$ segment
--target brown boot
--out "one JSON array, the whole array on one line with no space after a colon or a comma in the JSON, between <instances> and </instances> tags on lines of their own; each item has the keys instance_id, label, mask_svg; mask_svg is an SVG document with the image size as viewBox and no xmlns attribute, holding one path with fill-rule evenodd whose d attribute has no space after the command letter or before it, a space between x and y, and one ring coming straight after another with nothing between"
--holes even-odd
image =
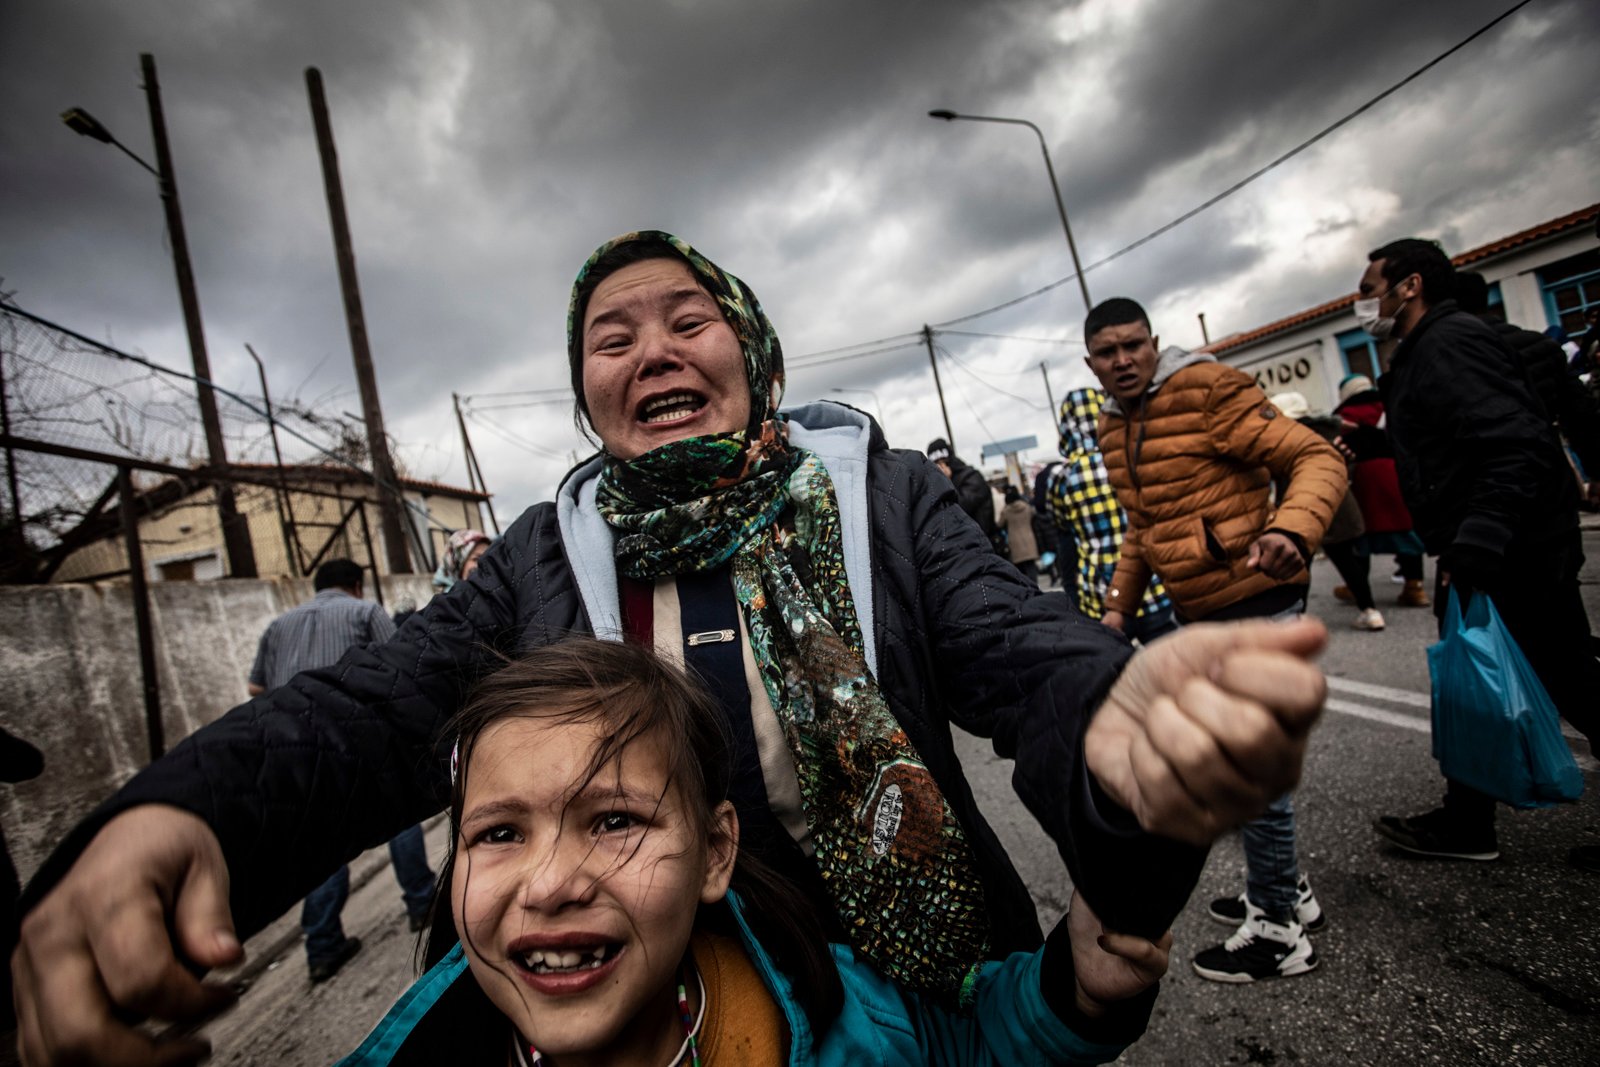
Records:
<instances>
[{"instance_id":1,"label":"brown boot","mask_svg":"<svg viewBox=\"0 0 1600 1067\"><path fill-rule=\"evenodd\" d=\"M1398 597L1398 602L1401 606L1426 608L1431 606L1431 601L1421 580L1407 580Z\"/></svg>"},{"instance_id":2,"label":"brown boot","mask_svg":"<svg viewBox=\"0 0 1600 1067\"><path fill-rule=\"evenodd\" d=\"M1333 587L1332 592L1333 596L1342 602L1349 603L1354 603L1354 595L1348 586L1340 584Z\"/></svg>"}]
</instances>

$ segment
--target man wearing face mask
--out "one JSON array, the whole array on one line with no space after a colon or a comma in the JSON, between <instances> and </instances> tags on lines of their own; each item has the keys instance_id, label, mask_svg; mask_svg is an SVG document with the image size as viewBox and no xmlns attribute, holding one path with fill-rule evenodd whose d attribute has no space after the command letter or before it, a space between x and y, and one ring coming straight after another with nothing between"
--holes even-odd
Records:
<instances>
[{"instance_id":1,"label":"man wearing face mask","mask_svg":"<svg viewBox=\"0 0 1600 1067\"><path fill-rule=\"evenodd\" d=\"M1464 598L1479 591L1491 595L1503 620L1564 717L1595 741L1597 721L1594 694L1600 691L1600 663L1595 657L1576 577L1583 561L1576 509L1576 493L1558 441L1517 360L1485 322L1461 310L1452 298L1455 270L1438 244L1408 237L1371 252L1354 307L1363 326L1377 339L1399 338L1388 372L1380 380L1402 493L1429 554L1439 555L1434 606L1442 618L1450 585ZM1378 834L1405 851L1434 857L1486 861L1498 858L1494 799L1449 779L1442 807L1415 817L1383 816L1373 822ZM1575 866L1600 872L1600 845L1574 848L1568 857Z\"/></svg>"}]
</instances>

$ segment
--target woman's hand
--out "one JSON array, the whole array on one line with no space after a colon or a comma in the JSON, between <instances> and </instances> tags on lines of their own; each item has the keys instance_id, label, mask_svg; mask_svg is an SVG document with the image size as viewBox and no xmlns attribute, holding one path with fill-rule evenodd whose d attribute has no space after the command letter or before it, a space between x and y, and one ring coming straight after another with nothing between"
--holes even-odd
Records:
<instances>
[{"instance_id":1,"label":"woman's hand","mask_svg":"<svg viewBox=\"0 0 1600 1067\"><path fill-rule=\"evenodd\" d=\"M1226 831L1252 818L1298 782L1309 732L1319 716L1326 694L1326 680L1311 660L1326 645L1327 631L1319 621L1304 618L1288 623L1257 621L1187 626L1135 653L1094 717L1085 735L1085 755L1089 769L1111 798L1132 812L1146 831L1205 846Z\"/></svg>"},{"instance_id":2,"label":"woman's hand","mask_svg":"<svg viewBox=\"0 0 1600 1067\"><path fill-rule=\"evenodd\" d=\"M129 809L105 824L58 885L25 918L12 964L18 1021L18 1048L26 1067L73 1063L129 1065L194 1063L209 1051L204 1042L191 1038L157 1041L131 1023L142 1018L189 1022L210 1015L233 1000L231 990L199 981L177 954L205 969L237 963L244 956L232 925L228 902L229 876L220 846L210 828L196 816L172 807L149 805Z\"/></svg>"},{"instance_id":3,"label":"woman's hand","mask_svg":"<svg viewBox=\"0 0 1600 1067\"><path fill-rule=\"evenodd\" d=\"M1116 1002L1138 995L1161 979L1167 972L1173 936L1170 930L1157 942L1134 936L1107 931L1080 893L1074 890L1067 919L1076 981L1075 1002L1078 1010L1088 1018L1099 1018Z\"/></svg>"}]
</instances>

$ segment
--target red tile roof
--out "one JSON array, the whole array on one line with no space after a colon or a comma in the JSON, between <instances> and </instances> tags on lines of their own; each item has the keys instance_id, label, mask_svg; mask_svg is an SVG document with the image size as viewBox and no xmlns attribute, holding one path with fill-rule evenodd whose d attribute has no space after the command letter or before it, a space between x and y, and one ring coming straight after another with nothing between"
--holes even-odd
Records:
<instances>
[{"instance_id":1,"label":"red tile roof","mask_svg":"<svg viewBox=\"0 0 1600 1067\"><path fill-rule=\"evenodd\" d=\"M1451 262L1459 268L1482 261L1550 237L1558 236L1600 220L1600 202L1455 256ZM1356 298L1352 293L1249 331L1229 336L1205 346L1202 350L1215 354L1222 354L1263 339L1327 317L1349 308Z\"/></svg>"}]
</instances>

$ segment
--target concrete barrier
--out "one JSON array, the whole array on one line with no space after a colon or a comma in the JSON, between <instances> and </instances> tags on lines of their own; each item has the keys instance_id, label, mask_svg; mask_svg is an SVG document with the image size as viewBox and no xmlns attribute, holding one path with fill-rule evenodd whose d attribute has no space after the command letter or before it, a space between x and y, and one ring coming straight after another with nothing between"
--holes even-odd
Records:
<instances>
[{"instance_id":1,"label":"concrete barrier","mask_svg":"<svg viewBox=\"0 0 1600 1067\"><path fill-rule=\"evenodd\" d=\"M36 745L45 755L44 773L34 781L0 786L0 821L16 867L24 883L67 830L149 761L132 593L125 583L0 586L0 719L8 731ZM164 731L167 747L247 699L246 682L261 634L274 617L312 596L311 579L229 579L213 581L152 583L150 590ZM405 597L424 604L432 594L428 576L385 576L384 593L390 608Z\"/></svg>"}]
</instances>

